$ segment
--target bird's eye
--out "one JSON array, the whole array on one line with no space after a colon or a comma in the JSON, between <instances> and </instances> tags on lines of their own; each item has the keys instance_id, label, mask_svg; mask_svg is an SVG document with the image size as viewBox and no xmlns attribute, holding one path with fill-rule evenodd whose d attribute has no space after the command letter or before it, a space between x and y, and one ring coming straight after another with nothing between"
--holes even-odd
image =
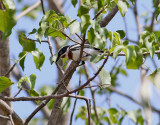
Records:
<instances>
[{"instance_id":1,"label":"bird's eye","mask_svg":"<svg viewBox=\"0 0 160 125\"><path fill-rule=\"evenodd\" d=\"M61 58L65 58L66 54L65 54L61 56Z\"/></svg>"}]
</instances>

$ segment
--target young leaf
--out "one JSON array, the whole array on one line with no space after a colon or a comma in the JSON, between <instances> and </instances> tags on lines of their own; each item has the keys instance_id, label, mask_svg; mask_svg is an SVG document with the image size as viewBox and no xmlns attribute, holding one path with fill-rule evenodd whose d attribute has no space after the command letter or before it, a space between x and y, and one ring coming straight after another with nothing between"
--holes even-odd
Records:
<instances>
[{"instance_id":1,"label":"young leaf","mask_svg":"<svg viewBox=\"0 0 160 125\"><path fill-rule=\"evenodd\" d=\"M69 27L71 35L72 34L74 34L80 32L80 23L76 21L74 21Z\"/></svg>"},{"instance_id":2,"label":"young leaf","mask_svg":"<svg viewBox=\"0 0 160 125\"><path fill-rule=\"evenodd\" d=\"M96 63L100 61L102 61L100 60L104 58L104 55L98 55L94 54L94 56L93 54L90 60L91 62Z\"/></svg>"},{"instance_id":3,"label":"young leaf","mask_svg":"<svg viewBox=\"0 0 160 125\"><path fill-rule=\"evenodd\" d=\"M102 84L103 85L107 85L105 84L110 85L111 83L111 77L109 72L103 68L102 69L99 74Z\"/></svg>"},{"instance_id":4,"label":"young leaf","mask_svg":"<svg viewBox=\"0 0 160 125\"><path fill-rule=\"evenodd\" d=\"M129 7L129 5L127 1L118 0L117 4L119 9L122 16L126 16L125 15Z\"/></svg>"},{"instance_id":5,"label":"young leaf","mask_svg":"<svg viewBox=\"0 0 160 125\"><path fill-rule=\"evenodd\" d=\"M137 123L135 124L142 123L142 125L143 125L144 121L142 114L142 113L141 109L137 109L139 110L128 111L127 114L127 115L132 121L133 119L133 122Z\"/></svg>"},{"instance_id":6,"label":"young leaf","mask_svg":"<svg viewBox=\"0 0 160 125\"><path fill-rule=\"evenodd\" d=\"M53 38L56 37L60 37L65 40L66 38L67 37L63 35L59 30L50 28L46 30L45 35L46 36L52 36Z\"/></svg>"},{"instance_id":7,"label":"young leaf","mask_svg":"<svg viewBox=\"0 0 160 125\"><path fill-rule=\"evenodd\" d=\"M9 87L13 84L14 84L9 78L2 76L0 78L0 93L5 90L5 89Z\"/></svg>"},{"instance_id":8,"label":"young leaf","mask_svg":"<svg viewBox=\"0 0 160 125\"><path fill-rule=\"evenodd\" d=\"M84 15L82 16L81 17L81 31L83 34L87 32L86 31L90 24L90 16L88 15Z\"/></svg>"},{"instance_id":9,"label":"young leaf","mask_svg":"<svg viewBox=\"0 0 160 125\"><path fill-rule=\"evenodd\" d=\"M33 90L35 86L36 79L36 75L35 74L31 74L29 77L29 79L31 83L31 90Z\"/></svg>"},{"instance_id":10,"label":"young leaf","mask_svg":"<svg viewBox=\"0 0 160 125\"><path fill-rule=\"evenodd\" d=\"M128 69L137 69L142 65L143 61L142 57L142 53L138 47L136 46L134 46L130 45L132 46L127 46L124 50L126 57L126 64Z\"/></svg>"},{"instance_id":11,"label":"young leaf","mask_svg":"<svg viewBox=\"0 0 160 125\"><path fill-rule=\"evenodd\" d=\"M156 69L153 73L148 76L148 78L159 90L160 88L160 68Z\"/></svg>"},{"instance_id":12,"label":"young leaf","mask_svg":"<svg viewBox=\"0 0 160 125\"><path fill-rule=\"evenodd\" d=\"M23 57L27 52L26 51L22 51L24 52L19 53L19 58L24 58L20 60L19 63L23 71L24 71L24 62L26 57L25 57Z\"/></svg>"},{"instance_id":13,"label":"young leaf","mask_svg":"<svg viewBox=\"0 0 160 125\"><path fill-rule=\"evenodd\" d=\"M118 55L125 47L122 45L118 45L114 48L113 57L114 58L116 59Z\"/></svg>"},{"instance_id":14,"label":"young leaf","mask_svg":"<svg viewBox=\"0 0 160 125\"><path fill-rule=\"evenodd\" d=\"M71 0L72 5L75 7L78 2L78 0Z\"/></svg>"},{"instance_id":15,"label":"young leaf","mask_svg":"<svg viewBox=\"0 0 160 125\"><path fill-rule=\"evenodd\" d=\"M121 38L119 33L115 32L113 32L114 35L116 39L116 42L119 46L121 43Z\"/></svg>"},{"instance_id":16,"label":"young leaf","mask_svg":"<svg viewBox=\"0 0 160 125\"><path fill-rule=\"evenodd\" d=\"M43 36L45 32L48 27L47 22L44 22L40 24L40 28L38 30L36 35L35 36L37 40L41 42Z\"/></svg>"},{"instance_id":17,"label":"young leaf","mask_svg":"<svg viewBox=\"0 0 160 125\"><path fill-rule=\"evenodd\" d=\"M51 65L55 62L56 62L57 56L57 54L55 54L55 55L50 57L50 61Z\"/></svg>"},{"instance_id":18,"label":"young leaf","mask_svg":"<svg viewBox=\"0 0 160 125\"><path fill-rule=\"evenodd\" d=\"M81 5L78 11L78 16L80 17L85 14L89 14L88 13L90 9L90 7L85 5Z\"/></svg>"},{"instance_id":19,"label":"young leaf","mask_svg":"<svg viewBox=\"0 0 160 125\"><path fill-rule=\"evenodd\" d=\"M25 77L21 77L18 82L17 85L19 89L23 83L27 81Z\"/></svg>"},{"instance_id":20,"label":"young leaf","mask_svg":"<svg viewBox=\"0 0 160 125\"><path fill-rule=\"evenodd\" d=\"M124 30L117 30L116 32L120 34L120 38L123 39L124 38L126 34Z\"/></svg>"},{"instance_id":21,"label":"young leaf","mask_svg":"<svg viewBox=\"0 0 160 125\"><path fill-rule=\"evenodd\" d=\"M15 4L13 0L3 0L3 2L6 8L9 9L15 10Z\"/></svg>"},{"instance_id":22,"label":"young leaf","mask_svg":"<svg viewBox=\"0 0 160 125\"><path fill-rule=\"evenodd\" d=\"M23 51L31 52L31 51L35 50L36 46L35 42L34 42L31 40L27 39L25 35L23 34L19 34L19 42L22 46L23 47Z\"/></svg>"},{"instance_id":23,"label":"young leaf","mask_svg":"<svg viewBox=\"0 0 160 125\"><path fill-rule=\"evenodd\" d=\"M0 10L0 18L1 16L0 23L0 31L4 32L3 33L2 36L2 40L4 40L11 34L12 30L12 29L16 24L15 14L15 10L9 9L5 10Z\"/></svg>"},{"instance_id":24,"label":"young leaf","mask_svg":"<svg viewBox=\"0 0 160 125\"><path fill-rule=\"evenodd\" d=\"M36 64L36 68L40 70L41 70L41 68L44 62L45 58L44 54L38 49L36 49L36 50L31 52L33 56L35 64Z\"/></svg>"},{"instance_id":25,"label":"young leaf","mask_svg":"<svg viewBox=\"0 0 160 125\"><path fill-rule=\"evenodd\" d=\"M39 95L39 93L34 90L27 90L32 97L40 96Z\"/></svg>"},{"instance_id":26,"label":"young leaf","mask_svg":"<svg viewBox=\"0 0 160 125\"><path fill-rule=\"evenodd\" d=\"M37 29L34 28L32 31L33 32L28 33L29 35L33 34L37 32Z\"/></svg>"}]
</instances>

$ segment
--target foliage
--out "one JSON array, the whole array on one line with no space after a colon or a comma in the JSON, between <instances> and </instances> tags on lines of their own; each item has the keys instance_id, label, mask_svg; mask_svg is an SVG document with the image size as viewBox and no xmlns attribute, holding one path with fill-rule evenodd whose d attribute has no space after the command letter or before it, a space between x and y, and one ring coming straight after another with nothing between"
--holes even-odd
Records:
<instances>
[{"instance_id":1,"label":"foliage","mask_svg":"<svg viewBox=\"0 0 160 125\"><path fill-rule=\"evenodd\" d=\"M143 64L144 64L146 59L150 56L152 59L156 57L160 59L159 47L160 43L160 31L154 30L153 27L148 27L148 22L152 22L151 17L148 16L148 12L142 15L145 24L144 31L139 34L139 38L136 44L128 39L128 33L120 29L116 31L111 31L106 28L108 27L101 27L100 22L105 15L111 11L116 4L118 8L122 17L124 17L128 10L128 8L134 8L136 0L82 0L82 4L81 4L76 12L77 15L77 19L73 19L69 16L57 13L53 10L49 10L44 14L39 23L38 28L34 28L28 33L18 33L18 39L19 43L23 49L19 54L19 59L14 63L18 63L24 72L25 68L25 63L28 53L32 55L36 69L41 70L43 66L46 56L42 51L38 49L37 44L42 47L43 43L43 39L50 38L48 37L54 38L58 37L62 40L61 43L55 43L59 46L66 44L63 40L67 40L78 34L83 35L88 39L89 44L98 48L104 51L104 53L100 55L92 55L90 62L95 63L100 63L109 56L109 58L113 58L114 60L118 60L119 56L124 56L125 62L119 64L112 67L111 71L106 70L103 66L99 74L99 78L94 81L90 81L96 85L101 87L101 89L95 89L91 90L91 95L96 94L99 96L106 95L111 95L114 91L108 89L105 85L111 85L115 88L120 85L118 82L118 75L128 76L127 69L134 69L140 69ZM115 124L119 125L123 123L124 118L127 117L132 120L136 124L143 125L145 120L140 109L131 111L120 110L120 111L116 108L111 108L107 109L103 107L96 107L98 118L95 114L95 108L91 109L91 115L92 121L96 124ZM16 20L15 16L16 12L15 7L13 0L4 0L2 5L0 5L4 7L0 10L0 31L3 33L2 38L4 40L11 35L13 27L16 25ZM17 84L18 88L23 88L23 84L29 84L30 88L31 89L27 90L31 97L42 96L51 94L56 87L52 87L42 86L37 93L35 89L37 76L31 72L29 77L25 76L20 78ZM10 79L4 76L0 76L0 93L7 88L10 87L13 83ZM147 77L157 88L160 88L159 83L159 74L160 70L159 68ZM80 118L85 121L86 124L88 124L87 108L85 106L81 106L76 116L76 119ZM71 99L67 97L64 100L61 108L66 114L71 106ZM160 4L155 0L153 0L153 7L155 10L153 20L154 18L157 20L160 13ZM85 76L86 80L89 80L88 75L84 68L76 72ZM36 13L41 9L37 8L33 13L29 13L27 16L33 18L31 19L36 19ZM79 0L70 0L74 8L78 7ZM55 64L57 54L49 58L51 64ZM79 91L79 96L84 96L88 95L85 89ZM52 109L55 100L51 100L47 105L49 109ZM35 38L34 40L30 38L31 34ZM27 4L22 10L28 8ZM66 62L66 58L61 61ZM123 66L124 64L127 68L126 70ZM93 10L96 14L93 16ZM95 15L99 12L102 12L98 15ZM94 16L98 16L94 20ZM32 122L37 122L36 119ZM98 65L98 70L100 67ZM64 69L67 67L66 65Z\"/></svg>"}]
</instances>

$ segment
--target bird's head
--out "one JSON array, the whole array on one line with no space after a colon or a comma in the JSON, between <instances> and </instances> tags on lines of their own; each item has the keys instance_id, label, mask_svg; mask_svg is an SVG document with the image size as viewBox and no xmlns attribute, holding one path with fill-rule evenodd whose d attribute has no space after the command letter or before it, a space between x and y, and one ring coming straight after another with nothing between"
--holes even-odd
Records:
<instances>
[{"instance_id":1,"label":"bird's head","mask_svg":"<svg viewBox=\"0 0 160 125\"><path fill-rule=\"evenodd\" d=\"M69 45L65 46L59 49L58 54L56 61L57 63L60 58L65 58L67 55L67 51L68 53L67 49L69 48Z\"/></svg>"}]
</instances>

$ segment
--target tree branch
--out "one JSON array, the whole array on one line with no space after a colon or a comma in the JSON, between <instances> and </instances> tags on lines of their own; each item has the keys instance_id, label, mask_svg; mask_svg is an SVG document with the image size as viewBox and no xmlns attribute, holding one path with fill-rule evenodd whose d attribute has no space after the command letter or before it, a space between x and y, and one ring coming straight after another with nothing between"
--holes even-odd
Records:
<instances>
[{"instance_id":1,"label":"tree branch","mask_svg":"<svg viewBox=\"0 0 160 125\"><path fill-rule=\"evenodd\" d=\"M105 18L104 17L100 23L100 26L103 27L105 27L107 24L108 26L108 24L111 20L116 14L118 11L118 6L116 4L113 8Z\"/></svg>"},{"instance_id":2,"label":"tree branch","mask_svg":"<svg viewBox=\"0 0 160 125\"><path fill-rule=\"evenodd\" d=\"M118 94L127 98L137 104L143 107L143 105L138 101L132 97L118 90L112 86L111 86L106 89L108 89ZM160 110L159 110L156 108L152 106L151 105L151 109L155 112L160 113Z\"/></svg>"},{"instance_id":3,"label":"tree branch","mask_svg":"<svg viewBox=\"0 0 160 125\"><path fill-rule=\"evenodd\" d=\"M4 115L8 115L8 114L12 115L13 120L15 124L16 125L23 125L24 122L23 121L12 109L12 108L8 106L8 104L1 100L0 101L0 109L3 111Z\"/></svg>"},{"instance_id":4,"label":"tree branch","mask_svg":"<svg viewBox=\"0 0 160 125\"><path fill-rule=\"evenodd\" d=\"M18 20L22 17L29 13L31 11L39 6L41 2L40 1L40 0L28 8L18 15L16 19Z\"/></svg>"}]
</instances>

